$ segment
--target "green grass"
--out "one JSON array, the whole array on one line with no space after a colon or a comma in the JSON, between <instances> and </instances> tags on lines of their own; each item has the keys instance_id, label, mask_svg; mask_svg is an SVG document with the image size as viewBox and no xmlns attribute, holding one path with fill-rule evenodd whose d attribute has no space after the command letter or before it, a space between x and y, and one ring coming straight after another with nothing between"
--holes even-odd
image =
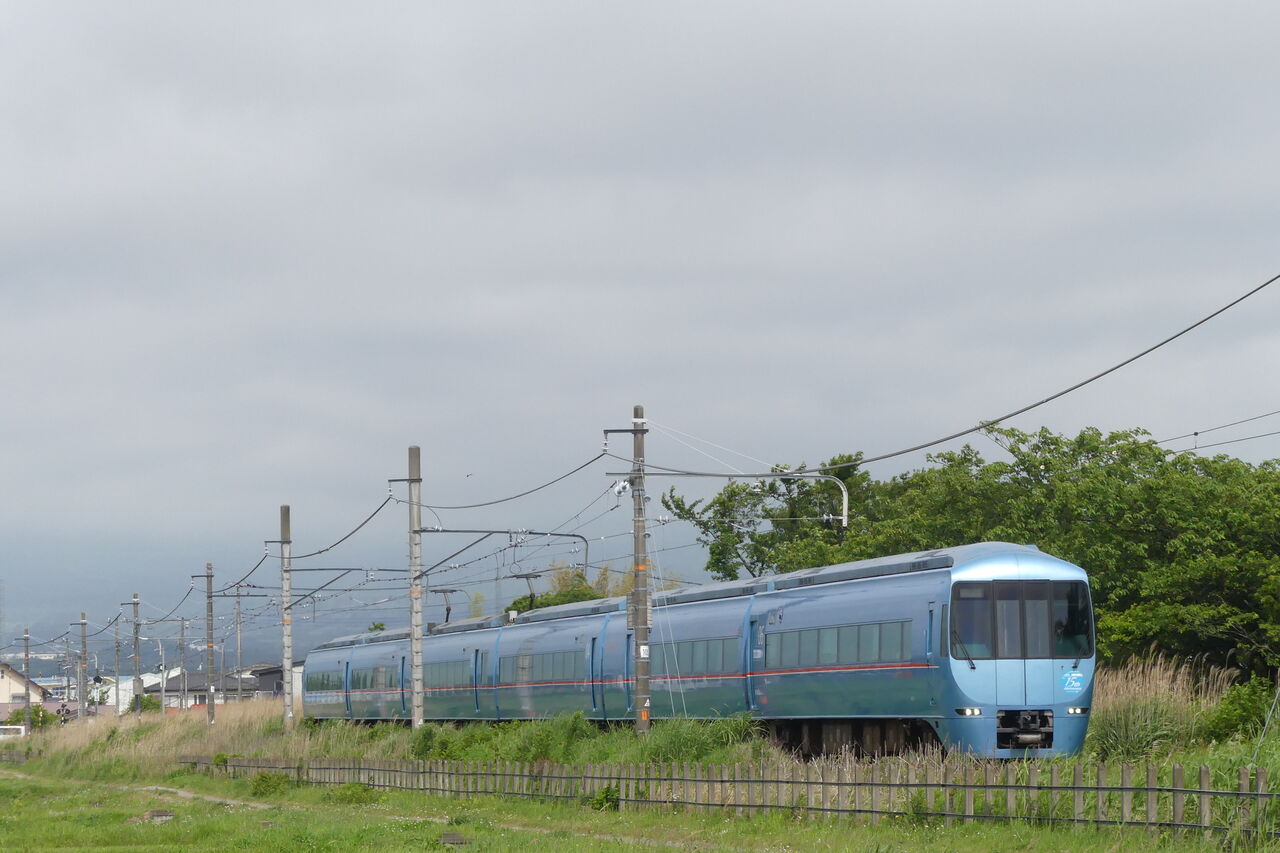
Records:
<instances>
[{"instance_id":1,"label":"green grass","mask_svg":"<svg viewBox=\"0 0 1280 853\"><path fill-rule=\"evenodd\" d=\"M785 813L739 819L717 811L706 813L599 811L580 805L486 798L452 800L405 792L382 792L374 802L336 803L331 789L289 788L258 798L271 808L259 809L180 799L165 793L121 789L116 785L49 778L41 774L27 780L0 774L0 838L6 851L168 851L194 849L205 851L396 851L449 849L439 841L445 832L459 833L471 841L464 849L475 851L522 851L554 849L559 853L645 849L697 849L717 851L876 851L880 853L945 850L966 853L1039 850L1110 851L1142 848L1175 851L1218 851L1223 847L1195 836L1181 839L1139 831L1072 830L992 824L949 827L906 818L873 826L842 821L799 821ZM171 773L165 784L239 800L252 800L250 782ZM128 822L154 807L171 809L176 817L167 823Z\"/></svg>"}]
</instances>

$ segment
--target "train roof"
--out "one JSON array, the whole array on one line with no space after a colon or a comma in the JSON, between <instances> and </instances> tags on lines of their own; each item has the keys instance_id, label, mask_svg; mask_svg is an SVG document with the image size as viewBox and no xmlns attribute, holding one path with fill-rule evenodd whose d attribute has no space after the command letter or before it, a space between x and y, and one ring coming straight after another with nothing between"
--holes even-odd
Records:
<instances>
[{"instance_id":1,"label":"train roof","mask_svg":"<svg viewBox=\"0 0 1280 853\"><path fill-rule=\"evenodd\" d=\"M1002 554L1017 553L1042 554L1035 546L1001 542L984 542L973 544L883 557L785 573L697 586L684 587L653 593L652 606L657 607L738 597L836 582L954 568ZM501 627L506 624L528 624L574 617L626 611L626 596L583 601L526 611L518 615L509 623L503 615L474 618L430 627L429 633L435 635ZM409 631L405 629L337 638L315 648L322 649L409 638Z\"/></svg>"}]
</instances>

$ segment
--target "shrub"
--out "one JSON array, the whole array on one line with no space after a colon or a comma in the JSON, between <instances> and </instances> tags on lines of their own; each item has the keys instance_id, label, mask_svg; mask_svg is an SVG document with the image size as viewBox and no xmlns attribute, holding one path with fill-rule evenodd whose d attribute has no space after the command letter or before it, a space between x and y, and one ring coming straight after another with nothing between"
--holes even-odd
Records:
<instances>
[{"instance_id":1,"label":"shrub","mask_svg":"<svg viewBox=\"0 0 1280 853\"><path fill-rule=\"evenodd\" d=\"M49 711L42 706L32 704L31 709L31 726L32 730L44 728L58 723L60 719L58 715ZM25 707L14 709L4 721L4 725L25 725L25 717L26 711Z\"/></svg>"},{"instance_id":2,"label":"shrub","mask_svg":"<svg viewBox=\"0 0 1280 853\"><path fill-rule=\"evenodd\" d=\"M1224 741L1236 736L1251 736L1260 730L1273 700L1275 687L1266 679L1254 675L1248 683L1234 685L1227 690L1218 704L1206 713L1201 723L1200 734L1205 740Z\"/></svg>"},{"instance_id":3,"label":"shrub","mask_svg":"<svg viewBox=\"0 0 1280 853\"><path fill-rule=\"evenodd\" d=\"M277 795L283 792L292 784L290 778L283 773L264 771L253 776L250 785L251 794L255 796L266 797Z\"/></svg>"},{"instance_id":4,"label":"shrub","mask_svg":"<svg viewBox=\"0 0 1280 853\"><path fill-rule=\"evenodd\" d=\"M359 805L377 802L380 798L380 793L370 786L362 783L347 783L326 791L323 797L325 801L338 804Z\"/></svg>"},{"instance_id":5,"label":"shrub","mask_svg":"<svg viewBox=\"0 0 1280 853\"><path fill-rule=\"evenodd\" d=\"M620 791L617 785L606 785L588 799L588 805L594 809L600 811L611 810L615 811L619 809L620 799Z\"/></svg>"}]
</instances>

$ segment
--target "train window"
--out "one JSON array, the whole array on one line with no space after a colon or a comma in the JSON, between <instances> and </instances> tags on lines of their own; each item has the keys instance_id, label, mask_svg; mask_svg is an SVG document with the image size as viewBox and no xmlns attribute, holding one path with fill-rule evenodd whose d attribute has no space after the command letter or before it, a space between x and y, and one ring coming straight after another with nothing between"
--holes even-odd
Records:
<instances>
[{"instance_id":1,"label":"train window","mask_svg":"<svg viewBox=\"0 0 1280 853\"><path fill-rule=\"evenodd\" d=\"M516 675L515 681L522 683L526 683L532 680L533 670L533 662L534 656L526 654L518 656Z\"/></svg>"},{"instance_id":2,"label":"train window","mask_svg":"<svg viewBox=\"0 0 1280 853\"><path fill-rule=\"evenodd\" d=\"M880 627L880 661L898 661L902 659L901 653L902 649L902 623L897 622L883 623Z\"/></svg>"},{"instance_id":3,"label":"train window","mask_svg":"<svg viewBox=\"0 0 1280 853\"><path fill-rule=\"evenodd\" d=\"M707 672L707 645L705 641L696 641L692 643L692 664L691 673L699 674L703 674Z\"/></svg>"},{"instance_id":4,"label":"train window","mask_svg":"<svg viewBox=\"0 0 1280 853\"><path fill-rule=\"evenodd\" d=\"M731 638L721 640L722 650L722 667L721 672L733 672L737 671L739 664L739 652L740 646L738 640Z\"/></svg>"},{"instance_id":5,"label":"train window","mask_svg":"<svg viewBox=\"0 0 1280 853\"><path fill-rule=\"evenodd\" d=\"M901 623L901 632L902 636L901 647L901 655L900 660L906 661L911 659L912 650L911 635L912 634L911 627L912 624L910 620Z\"/></svg>"},{"instance_id":6,"label":"train window","mask_svg":"<svg viewBox=\"0 0 1280 853\"><path fill-rule=\"evenodd\" d=\"M813 666L817 665L818 659L818 631L814 630L805 630L798 632L800 635L800 664L803 666Z\"/></svg>"},{"instance_id":7,"label":"train window","mask_svg":"<svg viewBox=\"0 0 1280 853\"><path fill-rule=\"evenodd\" d=\"M1028 581L1023 583L1023 614L1025 631L1024 642L1024 657L1029 658L1049 658L1051 654L1050 598L1050 584L1046 581Z\"/></svg>"},{"instance_id":8,"label":"train window","mask_svg":"<svg viewBox=\"0 0 1280 853\"><path fill-rule=\"evenodd\" d=\"M719 673L723 671L723 647L721 641L717 640L711 640L706 645L706 672L711 673Z\"/></svg>"},{"instance_id":9,"label":"train window","mask_svg":"<svg viewBox=\"0 0 1280 853\"><path fill-rule=\"evenodd\" d=\"M838 661L842 664L849 664L856 663L858 646L857 640L858 630L854 625L838 628Z\"/></svg>"},{"instance_id":10,"label":"train window","mask_svg":"<svg viewBox=\"0 0 1280 853\"><path fill-rule=\"evenodd\" d=\"M1022 611L1020 597L1020 583L1016 581L999 581L994 583L996 624L996 642L997 658L1019 658L1023 657L1022 640Z\"/></svg>"},{"instance_id":11,"label":"train window","mask_svg":"<svg viewBox=\"0 0 1280 853\"><path fill-rule=\"evenodd\" d=\"M837 663L838 637L836 628L823 628L818 633L818 663L822 665L831 665Z\"/></svg>"},{"instance_id":12,"label":"train window","mask_svg":"<svg viewBox=\"0 0 1280 853\"><path fill-rule=\"evenodd\" d=\"M858 662L875 662L879 660L879 625L875 624L859 626L859 647Z\"/></svg>"},{"instance_id":13,"label":"train window","mask_svg":"<svg viewBox=\"0 0 1280 853\"><path fill-rule=\"evenodd\" d=\"M780 665L783 667L793 667L798 665L799 661L799 639L798 632L794 631L781 633L782 641L782 648Z\"/></svg>"},{"instance_id":14,"label":"train window","mask_svg":"<svg viewBox=\"0 0 1280 853\"><path fill-rule=\"evenodd\" d=\"M692 642L685 641L677 644L677 663L681 674L692 674L693 670L692 665L692 659L693 655Z\"/></svg>"},{"instance_id":15,"label":"train window","mask_svg":"<svg viewBox=\"0 0 1280 853\"><path fill-rule=\"evenodd\" d=\"M1087 587L1082 582L1053 582L1052 587L1052 610L1054 641L1054 656L1060 658L1082 658L1092 655L1092 632L1091 611Z\"/></svg>"},{"instance_id":16,"label":"train window","mask_svg":"<svg viewBox=\"0 0 1280 853\"><path fill-rule=\"evenodd\" d=\"M949 631L952 657L960 660L973 659L988 659L993 656L991 583L959 583L954 586L950 615L951 623Z\"/></svg>"},{"instance_id":17,"label":"train window","mask_svg":"<svg viewBox=\"0 0 1280 853\"><path fill-rule=\"evenodd\" d=\"M781 664L781 635L776 633L771 633L766 635L766 646L765 669L777 669Z\"/></svg>"}]
</instances>

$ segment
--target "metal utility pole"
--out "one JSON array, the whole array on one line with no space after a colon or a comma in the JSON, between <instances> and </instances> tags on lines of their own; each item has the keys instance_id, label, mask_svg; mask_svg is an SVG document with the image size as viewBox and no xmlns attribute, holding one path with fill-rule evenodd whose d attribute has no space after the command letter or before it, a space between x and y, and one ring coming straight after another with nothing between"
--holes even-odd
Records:
<instances>
[{"instance_id":1,"label":"metal utility pole","mask_svg":"<svg viewBox=\"0 0 1280 853\"><path fill-rule=\"evenodd\" d=\"M87 671L88 652L87 647L87 618L85 612L81 612L79 621L81 642L77 672L78 719L87 719L89 712L88 682Z\"/></svg>"},{"instance_id":2,"label":"metal utility pole","mask_svg":"<svg viewBox=\"0 0 1280 853\"><path fill-rule=\"evenodd\" d=\"M293 650L291 616L292 595L291 590L291 552L290 509L289 505L281 505L280 510L280 533L281 559L282 655L283 660L282 669L284 709L284 722L287 729L292 729L294 724L292 662Z\"/></svg>"},{"instance_id":3,"label":"metal utility pole","mask_svg":"<svg viewBox=\"0 0 1280 853\"><path fill-rule=\"evenodd\" d=\"M140 669L140 620L139 609L140 605L139 594L135 592L132 597L133 639L133 700L136 704L136 716L140 723L142 715L142 700L144 694Z\"/></svg>"},{"instance_id":4,"label":"metal utility pole","mask_svg":"<svg viewBox=\"0 0 1280 853\"><path fill-rule=\"evenodd\" d=\"M179 666L180 671L179 686L179 711L185 711L187 706L187 678L186 655L187 646L186 639L186 617L180 617L180 643Z\"/></svg>"},{"instance_id":5,"label":"metal utility pole","mask_svg":"<svg viewBox=\"0 0 1280 853\"><path fill-rule=\"evenodd\" d=\"M240 588L237 583L235 601L235 621L236 649L235 662L237 678L237 703L243 703L243 678L241 656L241 613Z\"/></svg>"},{"instance_id":6,"label":"metal utility pole","mask_svg":"<svg viewBox=\"0 0 1280 853\"><path fill-rule=\"evenodd\" d=\"M25 710L25 723L28 734L31 732L31 692L30 669L30 639L29 626L25 626L23 640L24 648L24 665L23 672L26 683L24 710Z\"/></svg>"},{"instance_id":7,"label":"metal utility pole","mask_svg":"<svg viewBox=\"0 0 1280 853\"><path fill-rule=\"evenodd\" d=\"M412 445L408 450L409 536L409 572L411 680L411 725L415 730L424 724L424 688L422 646L423 618L423 581L421 567L421 471L420 448Z\"/></svg>"},{"instance_id":8,"label":"metal utility pole","mask_svg":"<svg viewBox=\"0 0 1280 853\"><path fill-rule=\"evenodd\" d=\"M215 722L215 706L216 688L213 680L214 642L213 638L214 628L213 569L213 563L206 563L206 571L204 576L206 580L206 636L207 652L206 671L208 686L208 724L212 726Z\"/></svg>"},{"instance_id":9,"label":"metal utility pole","mask_svg":"<svg viewBox=\"0 0 1280 853\"><path fill-rule=\"evenodd\" d=\"M119 717L121 713L120 700L120 649L119 626L119 621L117 618L114 629L114 646L115 654L114 679L114 692L115 696L114 701L116 716Z\"/></svg>"}]
</instances>

